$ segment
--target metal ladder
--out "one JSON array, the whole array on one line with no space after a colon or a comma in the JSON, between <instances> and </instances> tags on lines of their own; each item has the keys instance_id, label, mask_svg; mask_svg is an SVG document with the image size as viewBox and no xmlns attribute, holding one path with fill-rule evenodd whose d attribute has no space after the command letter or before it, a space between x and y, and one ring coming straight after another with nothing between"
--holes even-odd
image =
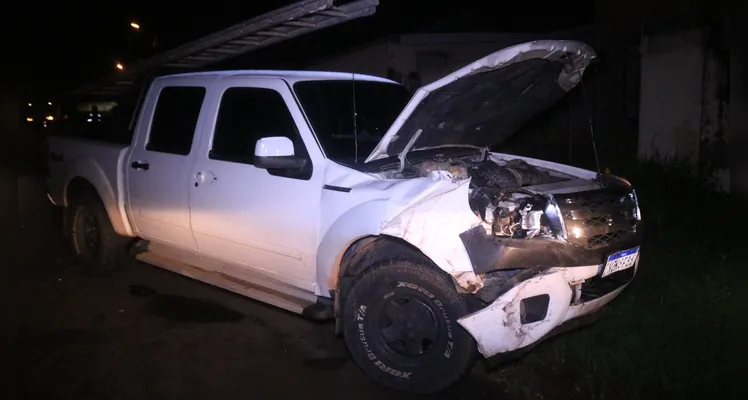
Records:
<instances>
[{"instance_id":1,"label":"metal ladder","mask_svg":"<svg viewBox=\"0 0 748 400\"><path fill-rule=\"evenodd\" d=\"M189 70L196 69L296 37L352 20L374 14L380 0L359 0L336 6L336 0L304 0L250 19L150 58L136 63L102 81L95 82L77 90L72 94L117 95L129 90L139 77L161 67L165 67Z\"/></svg>"}]
</instances>

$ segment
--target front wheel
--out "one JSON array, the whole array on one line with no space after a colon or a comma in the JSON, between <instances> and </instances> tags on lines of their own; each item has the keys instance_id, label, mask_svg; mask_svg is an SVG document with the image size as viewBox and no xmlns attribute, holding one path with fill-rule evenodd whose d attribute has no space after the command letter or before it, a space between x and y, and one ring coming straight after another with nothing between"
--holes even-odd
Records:
<instances>
[{"instance_id":1,"label":"front wheel","mask_svg":"<svg viewBox=\"0 0 748 400\"><path fill-rule=\"evenodd\" d=\"M474 339L455 321L468 313L468 306L456 291L454 285L449 278L425 266L403 261L397 261L373 268L355 283L346 297L344 306L345 340L353 359L364 373L382 385L401 390L424 394L438 392L454 384L467 374L475 363L477 353Z\"/></svg>"}]
</instances>

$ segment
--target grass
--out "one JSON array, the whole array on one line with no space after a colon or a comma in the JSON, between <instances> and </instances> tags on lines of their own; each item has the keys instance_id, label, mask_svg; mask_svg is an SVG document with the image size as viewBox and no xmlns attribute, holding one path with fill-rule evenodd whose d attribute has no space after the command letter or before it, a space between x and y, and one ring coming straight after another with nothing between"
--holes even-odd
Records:
<instances>
[{"instance_id":1,"label":"grass","mask_svg":"<svg viewBox=\"0 0 748 400\"><path fill-rule=\"evenodd\" d=\"M603 320L588 328L562 336L542 344L518 362L494 375L508 386L510 394L520 398L632 399L667 398L737 398L735 386L728 377L733 367L729 360L733 324L740 314L731 306L737 303L730 284L738 281L736 263L730 256L728 241L734 234L727 196L717 194L703 187L693 178L686 162L655 158L620 174L629 177L637 188L645 224L645 233L639 272L634 282L610 305Z\"/></svg>"}]
</instances>

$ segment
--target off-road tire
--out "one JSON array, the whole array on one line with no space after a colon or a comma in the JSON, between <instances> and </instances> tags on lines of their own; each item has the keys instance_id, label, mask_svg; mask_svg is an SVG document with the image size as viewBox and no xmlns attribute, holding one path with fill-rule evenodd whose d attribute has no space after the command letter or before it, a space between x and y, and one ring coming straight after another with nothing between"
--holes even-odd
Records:
<instances>
[{"instance_id":1,"label":"off-road tire","mask_svg":"<svg viewBox=\"0 0 748 400\"><path fill-rule=\"evenodd\" d=\"M114 272L122 266L126 255L125 249L128 239L119 235L114 231L107 213L103 204L97 195L89 193L81 193L72 200L67 211L69 213L65 227L68 231L67 236L74 256L88 274L97 275L104 275Z\"/></svg>"},{"instance_id":2,"label":"off-road tire","mask_svg":"<svg viewBox=\"0 0 748 400\"><path fill-rule=\"evenodd\" d=\"M343 314L345 341L353 359L362 371L378 383L395 389L422 394L436 393L450 387L469 373L476 361L477 352L474 338L457 323L457 319L469 313L468 303L457 292L450 278L428 266L408 261L389 261L370 268L353 284L345 299Z\"/></svg>"}]
</instances>

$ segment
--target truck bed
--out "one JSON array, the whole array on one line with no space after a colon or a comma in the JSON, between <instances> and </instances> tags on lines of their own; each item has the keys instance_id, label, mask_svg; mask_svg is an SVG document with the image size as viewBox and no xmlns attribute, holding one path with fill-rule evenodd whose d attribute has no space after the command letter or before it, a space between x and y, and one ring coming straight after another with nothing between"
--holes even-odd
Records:
<instances>
[{"instance_id":1,"label":"truck bed","mask_svg":"<svg viewBox=\"0 0 748 400\"><path fill-rule=\"evenodd\" d=\"M69 200L67 196L68 185L77 177L85 177L94 187L103 201L116 232L130 237L132 233L125 209L125 198L124 177L122 166L129 148L127 145L74 138L53 137L49 139L48 154L49 175L47 181L47 189L50 200L55 204L61 206L67 206Z\"/></svg>"}]
</instances>

